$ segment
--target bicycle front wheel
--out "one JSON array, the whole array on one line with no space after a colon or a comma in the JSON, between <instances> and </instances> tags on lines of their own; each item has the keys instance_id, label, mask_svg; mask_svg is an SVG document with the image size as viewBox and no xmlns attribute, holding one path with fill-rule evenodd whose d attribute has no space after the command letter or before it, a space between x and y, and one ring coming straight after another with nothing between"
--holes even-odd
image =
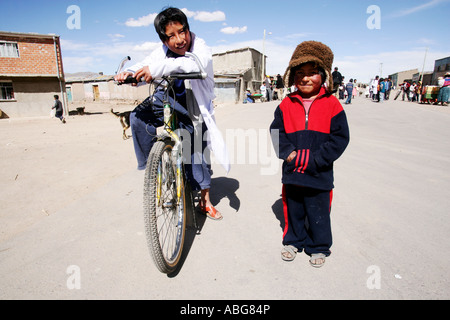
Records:
<instances>
[{"instance_id":1,"label":"bicycle front wheel","mask_svg":"<svg viewBox=\"0 0 450 320\"><path fill-rule=\"evenodd\" d=\"M174 271L180 261L183 248L186 225L186 212L184 182L181 178L181 190L180 197L177 196L176 167L172 160L172 156L173 142L169 140L157 141L154 145L150 153L147 164L144 181L144 209L145 229L148 247L154 262L158 269L164 273L170 273Z\"/></svg>"}]
</instances>

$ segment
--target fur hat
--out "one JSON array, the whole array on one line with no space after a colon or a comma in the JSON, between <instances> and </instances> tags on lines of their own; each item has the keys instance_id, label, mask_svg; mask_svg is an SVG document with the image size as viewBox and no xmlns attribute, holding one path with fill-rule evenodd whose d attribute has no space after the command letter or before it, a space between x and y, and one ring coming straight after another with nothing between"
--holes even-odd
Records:
<instances>
[{"instance_id":1,"label":"fur hat","mask_svg":"<svg viewBox=\"0 0 450 320\"><path fill-rule=\"evenodd\" d=\"M325 71L326 78L325 82L328 91L332 91L333 87L331 72L334 55L330 48L324 44L320 42L314 41L306 41L299 44L296 48L292 56L287 69L284 76L284 82L288 84L289 87L294 84L294 74L291 73L291 70L295 67L308 62L314 62Z\"/></svg>"}]
</instances>

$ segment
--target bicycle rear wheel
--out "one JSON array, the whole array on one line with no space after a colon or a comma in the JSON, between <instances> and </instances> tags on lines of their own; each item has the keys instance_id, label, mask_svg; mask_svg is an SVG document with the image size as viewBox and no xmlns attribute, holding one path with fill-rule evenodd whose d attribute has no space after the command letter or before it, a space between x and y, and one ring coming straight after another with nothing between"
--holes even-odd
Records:
<instances>
[{"instance_id":1,"label":"bicycle rear wheel","mask_svg":"<svg viewBox=\"0 0 450 320\"><path fill-rule=\"evenodd\" d=\"M154 145L150 153L147 164L144 181L144 209L145 229L148 247L154 262L158 269L164 273L170 273L175 270L180 260L183 248L186 226L186 211L184 181L181 181L181 198L177 200L176 168L172 160L172 154L173 142L169 140L157 141Z\"/></svg>"}]
</instances>

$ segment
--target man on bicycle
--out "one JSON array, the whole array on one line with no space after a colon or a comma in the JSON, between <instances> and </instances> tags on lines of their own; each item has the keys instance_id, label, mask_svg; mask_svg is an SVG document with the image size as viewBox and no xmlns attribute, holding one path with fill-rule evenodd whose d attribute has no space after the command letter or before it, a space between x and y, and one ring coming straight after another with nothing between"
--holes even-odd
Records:
<instances>
[{"instance_id":1,"label":"man on bicycle","mask_svg":"<svg viewBox=\"0 0 450 320\"><path fill-rule=\"evenodd\" d=\"M158 14L154 22L156 31L163 44L141 62L116 75L115 80L121 82L131 75L139 81L142 79L149 83L154 79L174 73L183 73L198 72L199 68L195 61L185 56L185 52L192 52L198 57L207 73L207 78L203 80L177 81L175 91L177 104L175 108L179 110L180 106L184 111L178 118L182 128L191 128L192 135L191 142L191 164L186 164L185 168L193 190L201 190L200 208L203 213L215 220L223 219L221 213L214 208L210 200L211 166L203 151L208 147L213 151L217 159L228 173L230 167L225 143L214 119L214 106L212 101L215 97L214 92L214 79L211 50L204 41L191 32L186 16L180 9L169 7ZM162 117L157 115L153 112L152 103L146 100L133 111L130 116L131 128L139 170L145 169L148 156L153 144L153 138L156 134L156 127L161 126L163 122ZM202 151L194 150L195 139L201 139Z\"/></svg>"}]
</instances>

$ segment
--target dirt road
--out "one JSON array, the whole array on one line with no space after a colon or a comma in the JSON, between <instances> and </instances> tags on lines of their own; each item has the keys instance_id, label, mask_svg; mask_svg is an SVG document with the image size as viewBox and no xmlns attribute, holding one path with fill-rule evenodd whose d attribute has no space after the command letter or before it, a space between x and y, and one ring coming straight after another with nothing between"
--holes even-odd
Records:
<instances>
[{"instance_id":1,"label":"dirt road","mask_svg":"<svg viewBox=\"0 0 450 320\"><path fill-rule=\"evenodd\" d=\"M69 116L65 125L53 118L0 120L1 145L0 198L2 205L0 216L0 299L266 299L450 299L448 271L450 259L446 253L450 237L450 201L448 195L450 188L450 109L396 101L377 104L361 97L345 107L351 129L351 142L343 157L336 162L332 222L334 241L331 255L322 269L311 268L305 254L299 254L293 262L285 263L280 257L283 220L280 193L281 162L274 158L267 132L277 102L220 106L216 110L216 118L230 149L232 168L228 176L219 165L214 164L212 199L225 218L219 222L200 218L200 234L190 234L184 263L178 273L169 277L159 273L152 263L146 247L142 217L142 172L137 171L131 139L123 141L119 121L109 113L110 105L87 105L85 116ZM127 110L127 105L119 105L117 110ZM246 141L236 139L244 134Z\"/></svg>"}]
</instances>

